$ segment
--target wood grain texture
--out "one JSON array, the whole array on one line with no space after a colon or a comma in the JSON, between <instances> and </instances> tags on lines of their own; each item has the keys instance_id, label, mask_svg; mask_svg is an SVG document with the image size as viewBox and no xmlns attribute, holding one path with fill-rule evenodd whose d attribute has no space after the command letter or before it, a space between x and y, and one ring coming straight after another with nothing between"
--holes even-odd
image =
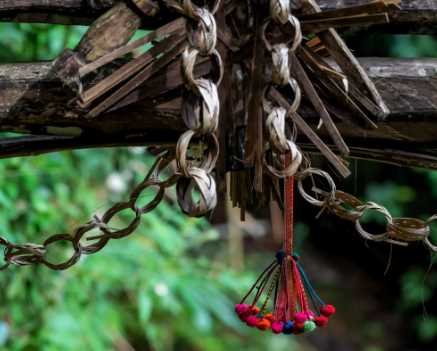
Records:
<instances>
[{"instance_id":1,"label":"wood grain texture","mask_svg":"<svg viewBox=\"0 0 437 351\"><path fill-rule=\"evenodd\" d=\"M85 119L85 112L71 102L75 95L62 88L60 81L53 77L49 63L0 65L0 131L22 131L37 134L51 133L47 127L78 127L82 133L124 134L153 130L170 131L184 131L184 126L178 114L178 105L168 103L155 108L148 100L103 115L96 119ZM385 122L379 124L377 130L366 130L351 126L345 121L336 123L345 138L354 139L402 140L406 142L437 142L437 67L437 60L431 59L414 60L410 59L393 59L368 58L359 60L376 85L391 111ZM313 119L314 124L317 124L316 112L304 108L301 112L305 118ZM171 82L180 81L180 71L174 70ZM50 129L58 131L54 134L62 134L62 129ZM177 88L176 83L172 89Z\"/></svg>"},{"instance_id":2,"label":"wood grain texture","mask_svg":"<svg viewBox=\"0 0 437 351\"><path fill-rule=\"evenodd\" d=\"M0 21L31 22L67 24L87 25L93 22L96 18L115 4L116 0L25 0L4 0L0 2Z\"/></svg>"},{"instance_id":3,"label":"wood grain texture","mask_svg":"<svg viewBox=\"0 0 437 351\"><path fill-rule=\"evenodd\" d=\"M402 0L400 6L400 11L390 11L390 24L371 26L372 30L377 30L389 33L406 34L406 33L427 34L437 34L437 0ZM366 4L371 2L373 0L317 0L323 10L332 10L341 7Z\"/></svg>"},{"instance_id":4,"label":"wood grain texture","mask_svg":"<svg viewBox=\"0 0 437 351\"><path fill-rule=\"evenodd\" d=\"M0 2L0 21L35 22L69 24L78 24L87 25L93 22L96 18L115 4L116 0L12 0L4 0ZM437 0L401 0L401 11L394 11L390 14L391 22L389 25L376 25L371 28L393 33L410 33L433 34L437 33ZM330 10L341 7L364 4L371 2L371 0L317 0L323 10ZM143 27L148 28L155 28L162 24L158 19L151 18L143 21Z\"/></svg>"}]
</instances>

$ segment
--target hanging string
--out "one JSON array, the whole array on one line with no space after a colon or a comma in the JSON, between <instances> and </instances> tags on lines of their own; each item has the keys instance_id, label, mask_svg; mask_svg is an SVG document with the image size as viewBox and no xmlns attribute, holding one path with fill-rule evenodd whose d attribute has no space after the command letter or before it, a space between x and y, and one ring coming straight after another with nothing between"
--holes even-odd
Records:
<instances>
[{"instance_id":1,"label":"hanging string","mask_svg":"<svg viewBox=\"0 0 437 351\"><path fill-rule=\"evenodd\" d=\"M261 330L271 329L274 334L299 334L312 331L319 327L327 326L330 315L335 314L335 308L331 305L326 305L317 293L303 269L299 257L294 251L294 176L285 177L283 184L284 219L283 238L283 245L281 250L277 252L275 260L264 270L240 303L235 306L236 312L241 320L251 327L255 327ZM283 163L285 168L292 162L291 156L286 156ZM246 303L249 297L254 295L251 304ZM268 311L270 304L273 312ZM261 307L256 306L262 301Z\"/></svg>"}]
</instances>

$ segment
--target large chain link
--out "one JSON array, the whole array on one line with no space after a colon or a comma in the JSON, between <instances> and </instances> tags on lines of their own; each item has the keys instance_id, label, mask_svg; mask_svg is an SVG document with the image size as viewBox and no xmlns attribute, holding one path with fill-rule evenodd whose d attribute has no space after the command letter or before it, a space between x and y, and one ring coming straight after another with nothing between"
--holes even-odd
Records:
<instances>
[{"instance_id":1,"label":"large chain link","mask_svg":"<svg viewBox=\"0 0 437 351\"><path fill-rule=\"evenodd\" d=\"M173 173L166 179L162 180L160 176L163 170L169 167L172 161L170 154L165 152L158 156L154 164L142 182L133 189L128 200L114 205L100 216L95 215L90 221L74 229L71 234L56 234L45 240L41 245L32 243L20 244L12 243L0 236L0 245L4 247L4 258L5 264L0 269L4 269L12 264L22 266L34 264L43 264L54 270L64 270L76 264L81 256L95 253L103 249L111 239L119 239L127 236L134 232L140 224L141 216L154 210L163 199L167 189L175 184L181 176L177 173ZM64 248L66 242L72 249L70 256L62 262L54 262L48 258L52 247L55 252L55 246L60 245ZM134 215L125 228L113 228L111 222L128 209ZM145 198L146 190L154 189L154 197L146 203L140 203Z\"/></svg>"},{"instance_id":2,"label":"large chain link","mask_svg":"<svg viewBox=\"0 0 437 351\"><path fill-rule=\"evenodd\" d=\"M293 176L297 171L302 161L302 154L293 140L286 137L286 116L297 111L301 101L301 91L299 86L295 79L291 76L290 70L289 57L297 48L301 44L302 38L302 34L299 20L291 14L292 5L289 0L270 0L270 17L265 23L263 27L263 39L266 49L271 52L272 64L272 82L277 85L285 87L289 85L294 95L294 100L288 111L282 107L275 105L264 97L263 105L264 109L268 116L266 122L266 128L270 143L271 150L273 155L273 164L268 163L265 152L264 156L264 164L268 171L275 176L280 178ZM294 34L288 42L281 42L272 44L268 38L268 32L271 27L278 29L291 25ZM280 158L286 154L291 161L285 163Z\"/></svg>"},{"instance_id":3,"label":"large chain link","mask_svg":"<svg viewBox=\"0 0 437 351\"><path fill-rule=\"evenodd\" d=\"M397 245L408 246L410 242L423 241L430 250L437 252L437 246L433 245L430 240L431 230L431 223L437 220L437 214L431 217L425 221L420 219L412 218L394 218L386 208L374 202L363 202L354 196L350 194L337 190L335 183L328 173L318 169L312 168L308 168L296 174L299 192L306 201L315 206L325 209L343 219L353 222L358 233L367 240L392 243ZM382 233L374 234L369 232L364 229L361 222L364 215L372 211L378 213L383 216L386 222L386 230ZM307 178L313 178L312 195L305 189L303 182ZM314 181L317 176L328 186L328 190L323 190L317 187Z\"/></svg>"},{"instance_id":4,"label":"large chain link","mask_svg":"<svg viewBox=\"0 0 437 351\"><path fill-rule=\"evenodd\" d=\"M182 70L185 83L185 88L181 113L188 130L180 136L176 149L176 158L179 171L182 175L177 184L178 202L183 212L191 216L197 217L202 216L214 209L217 203L216 184L211 173L215 166L219 153L219 144L215 133L218 127L220 108L220 103L217 88L220 84L223 73L223 67L220 55L216 49L217 39L217 29L214 15L220 4L219 0L211 1L210 6L200 7L195 6L190 0L183 0L182 3L174 2L173 7L187 17L187 34L188 44L182 55ZM199 57L208 57L217 68L217 77L196 77L194 71ZM200 196L196 199L196 191Z\"/></svg>"}]
</instances>

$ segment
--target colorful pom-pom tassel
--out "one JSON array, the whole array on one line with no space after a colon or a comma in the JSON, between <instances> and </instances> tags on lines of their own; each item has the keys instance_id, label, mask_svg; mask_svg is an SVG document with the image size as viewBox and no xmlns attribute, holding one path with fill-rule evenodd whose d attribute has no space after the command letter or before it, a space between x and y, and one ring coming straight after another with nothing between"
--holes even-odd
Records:
<instances>
[{"instance_id":1,"label":"colorful pom-pom tassel","mask_svg":"<svg viewBox=\"0 0 437 351\"><path fill-rule=\"evenodd\" d=\"M284 248L276 253L274 261L266 268L240 303L235 306L235 311L241 320L251 327L255 327L260 330L271 330L276 334L298 334L312 332L318 327L323 327L327 325L330 317L335 313L335 307L324 303L312 285L302 266L300 258L292 249L292 234L293 182L287 177L286 181L286 191L289 186L291 190L284 193L284 205L285 209ZM250 304L246 302L252 295L253 299ZM270 307L272 312L267 312Z\"/></svg>"}]
</instances>

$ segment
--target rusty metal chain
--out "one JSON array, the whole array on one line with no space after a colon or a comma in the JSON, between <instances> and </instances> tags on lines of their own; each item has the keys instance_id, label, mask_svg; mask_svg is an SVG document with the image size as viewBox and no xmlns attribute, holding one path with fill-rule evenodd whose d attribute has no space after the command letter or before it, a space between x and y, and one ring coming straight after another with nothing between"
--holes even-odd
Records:
<instances>
[{"instance_id":1,"label":"rusty metal chain","mask_svg":"<svg viewBox=\"0 0 437 351\"><path fill-rule=\"evenodd\" d=\"M181 112L183 121L189 129L181 135L176 147L176 158L178 169L182 175L177 184L178 203L185 214L195 217L202 216L214 209L217 203L216 184L211 173L215 166L219 153L219 144L215 133L218 127L220 108L220 103L217 88L220 84L223 74L223 67L220 55L216 49L217 39L217 28L214 16L220 4L219 0L208 2L210 6L198 7L189 0L184 0L180 2L174 1L166 4L188 17L186 29L188 44L182 55L181 61L185 87ZM217 72L217 77L199 77L195 75L195 68L199 57L210 59ZM196 193L200 194L196 201Z\"/></svg>"},{"instance_id":2,"label":"rusty metal chain","mask_svg":"<svg viewBox=\"0 0 437 351\"><path fill-rule=\"evenodd\" d=\"M424 220L413 218L394 218L385 207L373 202L363 202L354 196L350 194L337 190L334 182L330 175L326 172L315 168L308 168L296 174L296 178L300 194L306 201L313 205L321 208L345 220L353 222L357 231L364 239L373 241L386 242L403 246L407 246L412 242L422 241L432 251L437 252L437 246L433 245L430 239L431 231L431 223L437 220L437 215L432 216L428 219ZM375 234L367 232L361 224L361 220L364 214L371 211L377 212L382 215L386 222L386 230L382 233ZM328 188L327 190L323 190L317 187L314 182L315 177L320 177ZM313 178L313 186L311 190L311 195L305 188L303 182L307 178Z\"/></svg>"},{"instance_id":3,"label":"rusty metal chain","mask_svg":"<svg viewBox=\"0 0 437 351\"><path fill-rule=\"evenodd\" d=\"M266 128L270 143L270 146L273 157L273 164L269 163L264 152L264 164L268 171L273 175L280 178L293 176L296 173L302 162L302 154L293 139L287 138L285 121L287 115L298 110L301 100L301 91L299 86L295 79L291 76L290 70L289 57L297 48L301 44L302 38L302 34L299 20L291 14L292 6L289 0L270 0L270 16L263 25L263 39L266 49L271 52L272 64L272 83L284 87L289 86L294 94L294 99L288 111L282 107L275 105L264 97L263 106L265 111L268 116L266 122ZM279 28L291 25L294 34L288 42L271 43L268 38L268 32L271 27ZM280 156L290 154L291 162L285 165Z\"/></svg>"},{"instance_id":4,"label":"rusty metal chain","mask_svg":"<svg viewBox=\"0 0 437 351\"><path fill-rule=\"evenodd\" d=\"M154 210L163 199L167 189L175 184L181 175L173 172L167 179L161 180L161 173L171 164L173 156L166 152L159 155L144 180L133 189L128 200L114 205L100 216L95 215L90 221L74 229L71 234L57 234L50 237L41 244L28 243L24 244L15 244L0 236L0 246L4 246L4 265L0 269L6 269L10 264L21 266L36 264L42 264L54 270L64 270L76 264L81 256L95 253L103 249L111 239L119 239L127 236L134 232L141 222L141 216ZM49 259L50 248L61 243L68 243L72 249L70 257L60 262L54 262ZM126 210L133 212L134 216L125 228L113 228L111 221ZM145 204L140 203L148 189L154 189L156 193L153 198Z\"/></svg>"}]
</instances>

